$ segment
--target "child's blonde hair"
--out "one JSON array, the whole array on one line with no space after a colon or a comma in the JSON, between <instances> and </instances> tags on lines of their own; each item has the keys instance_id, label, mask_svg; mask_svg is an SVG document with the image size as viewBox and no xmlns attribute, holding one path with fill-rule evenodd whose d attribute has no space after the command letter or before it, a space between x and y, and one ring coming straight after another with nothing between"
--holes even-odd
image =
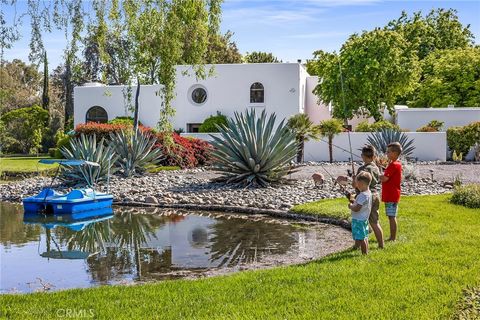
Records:
<instances>
[{"instance_id":1,"label":"child's blonde hair","mask_svg":"<svg viewBox=\"0 0 480 320\"><path fill-rule=\"evenodd\" d=\"M358 182L362 182L366 184L368 186L370 185L372 178L371 174L367 172L360 172L356 177L356 178Z\"/></svg>"}]
</instances>

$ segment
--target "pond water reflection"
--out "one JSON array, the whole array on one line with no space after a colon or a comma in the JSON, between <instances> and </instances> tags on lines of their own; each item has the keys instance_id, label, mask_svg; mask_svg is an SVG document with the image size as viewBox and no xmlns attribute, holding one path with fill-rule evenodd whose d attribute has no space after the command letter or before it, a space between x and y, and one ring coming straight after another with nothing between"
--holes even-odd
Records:
<instances>
[{"instance_id":1,"label":"pond water reflection","mask_svg":"<svg viewBox=\"0 0 480 320\"><path fill-rule=\"evenodd\" d=\"M145 209L115 208L115 213L71 221L65 218L44 217L24 215L20 205L0 203L0 292L29 292L41 289L55 290L68 288L169 279L202 275L213 270L239 270L254 265L282 264L286 256L307 259L314 257L319 246L329 248L333 246L332 234L339 234L337 229L334 233L329 226L299 226L265 217L252 217L241 215L156 209L152 213Z\"/></svg>"}]
</instances>

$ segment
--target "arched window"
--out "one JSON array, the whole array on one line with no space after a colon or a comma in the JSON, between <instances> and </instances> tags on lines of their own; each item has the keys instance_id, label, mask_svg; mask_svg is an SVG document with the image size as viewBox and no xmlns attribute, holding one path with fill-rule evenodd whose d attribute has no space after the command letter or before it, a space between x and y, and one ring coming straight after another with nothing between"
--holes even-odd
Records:
<instances>
[{"instance_id":1,"label":"arched window","mask_svg":"<svg viewBox=\"0 0 480 320\"><path fill-rule=\"evenodd\" d=\"M256 82L252 84L250 88L250 103L264 103L264 86L260 83L258 82Z\"/></svg>"},{"instance_id":2,"label":"arched window","mask_svg":"<svg viewBox=\"0 0 480 320\"><path fill-rule=\"evenodd\" d=\"M108 117L107 113L105 109L99 106L94 106L89 109L86 114L86 122L90 122L107 123L108 121Z\"/></svg>"}]
</instances>

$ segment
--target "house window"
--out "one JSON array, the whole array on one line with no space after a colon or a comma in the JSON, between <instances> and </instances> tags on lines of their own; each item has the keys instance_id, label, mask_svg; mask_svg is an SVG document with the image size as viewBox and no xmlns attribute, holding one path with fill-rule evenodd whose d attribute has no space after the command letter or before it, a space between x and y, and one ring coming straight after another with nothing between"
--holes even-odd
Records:
<instances>
[{"instance_id":1,"label":"house window","mask_svg":"<svg viewBox=\"0 0 480 320\"><path fill-rule=\"evenodd\" d=\"M190 133L198 133L199 131L199 129L202 123L187 123L187 132Z\"/></svg>"},{"instance_id":2,"label":"house window","mask_svg":"<svg viewBox=\"0 0 480 320\"><path fill-rule=\"evenodd\" d=\"M260 83L258 82L256 82L252 84L250 88L250 103L264 103L264 86Z\"/></svg>"},{"instance_id":3,"label":"house window","mask_svg":"<svg viewBox=\"0 0 480 320\"><path fill-rule=\"evenodd\" d=\"M191 103L195 105L202 105L207 101L208 95L207 89L204 86L197 84L193 86L188 90L188 97Z\"/></svg>"},{"instance_id":4,"label":"house window","mask_svg":"<svg viewBox=\"0 0 480 320\"><path fill-rule=\"evenodd\" d=\"M108 115L105 109L99 106L94 106L89 109L86 114L86 122L108 123Z\"/></svg>"}]
</instances>

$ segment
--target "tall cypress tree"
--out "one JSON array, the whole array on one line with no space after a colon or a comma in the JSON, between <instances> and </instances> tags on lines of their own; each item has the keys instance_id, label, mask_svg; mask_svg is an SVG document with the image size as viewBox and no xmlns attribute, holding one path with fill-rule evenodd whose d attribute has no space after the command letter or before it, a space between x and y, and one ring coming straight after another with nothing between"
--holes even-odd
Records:
<instances>
[{"instance_id":1,"label":"tall cypress tree","mask_svg":"<svg viewBox=\"0 0 480 320\"><path fill-rule=\"evenodd\" d=\"M44 66L43 85L42 104L43 109L48 110L49 108L49 97L48 93L49 89L49 80L48 65L47 54L45 50L44 55Z\"/></svg>"}]
</instances>

